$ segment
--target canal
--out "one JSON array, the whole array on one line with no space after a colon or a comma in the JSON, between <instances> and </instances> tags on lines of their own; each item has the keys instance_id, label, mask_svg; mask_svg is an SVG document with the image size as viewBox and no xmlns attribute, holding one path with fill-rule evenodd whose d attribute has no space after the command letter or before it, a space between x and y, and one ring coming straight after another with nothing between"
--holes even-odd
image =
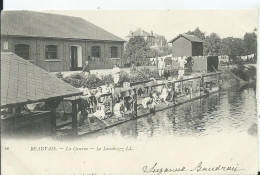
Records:
<instances>
[{"instance_id":1,"label":"canal","mask_svg":"<svg viewBox=\"0 0 260 175\"><path fill-rule=\"evenodd\" d=\"M109 129L108 129L86 136L92 138L101 137L126 138L141 140L164 136L184 137L183 136L201 137L214 134L219 134L246 133L256 137L257 124L257 113L256 94L254 88L246 88L238 91L228 91L217 93L201 99L177 106L173 108L152 114L139 119L127 122Z\"/></svg>"}]
</instances>

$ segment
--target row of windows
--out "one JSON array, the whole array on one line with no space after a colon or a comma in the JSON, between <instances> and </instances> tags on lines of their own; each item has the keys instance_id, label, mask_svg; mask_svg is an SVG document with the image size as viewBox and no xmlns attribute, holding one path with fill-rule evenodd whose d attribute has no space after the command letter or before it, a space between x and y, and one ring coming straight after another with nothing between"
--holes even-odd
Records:
<instances>
[{"instance_id":1,"label":"row of windows","mask_svg":"<svg viewBox=\"0 0 260 175\"><path fill-rule=\"evenodd\" d=\"M95 57L100 58L101 56L101 47L99 46L92 46L91 51L92 53L92 57ZM118 47L110 47L110 57L113 58L117 58L118 56Z\"/></svg>"},{"instance_id":2,"label":"row of windows","mask_svg":"<svg viewBox=\"0 0 260 175\"><path fill-rule=\"evenodd\" d=\"M19 56L25 59L29 59L30 48L29 45L23 44L18 44L16 45L15 46L15 53ZM46 45L45 48L45 59L57 59L57 46L55 45ZM91 48L92 56L93 57L101 58L101 48L98 46L94 46ZM110 47L110 57L113 58L117 58L118 56L118 47Z\"/></svg>"}]
</instances>

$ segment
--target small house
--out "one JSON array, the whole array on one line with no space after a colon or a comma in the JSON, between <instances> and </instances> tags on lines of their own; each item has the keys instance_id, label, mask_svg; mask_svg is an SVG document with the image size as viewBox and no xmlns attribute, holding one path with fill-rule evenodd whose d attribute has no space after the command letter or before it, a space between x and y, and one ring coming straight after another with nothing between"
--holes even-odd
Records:
<instances>
[{"instance_id":1,"label":"small house","mask_svg":"<svg viewBox=\"0 0 260 175\"><path fill-rule=\"evenodd\" d=\"M188 57L195 56L203 56L203 40L193 35L181 34L176 37L172 39L169 43L172 43L172 56L175 57L180 57L184 56Z\"/></svg>"}]
</instances>

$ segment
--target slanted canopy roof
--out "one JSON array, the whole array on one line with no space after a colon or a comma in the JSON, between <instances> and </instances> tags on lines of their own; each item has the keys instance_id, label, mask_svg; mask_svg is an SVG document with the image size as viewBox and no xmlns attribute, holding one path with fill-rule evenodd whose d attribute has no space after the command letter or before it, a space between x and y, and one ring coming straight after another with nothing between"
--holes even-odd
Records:
<instances>
[{"instance_id":1,"label":"slanted canopy roof","mask_svg":"<svg viewBox=\"0 0 260 175\"><path fill-rule=\"evenodd\" d=\"M76 17L61 15L47 13L28 11L1 11L1 35L18 36L36 37L49 38L76 39L83 40L92 40L113 41L124 42L124 40L113 34L79 17Z\"/></svg>"},{"instance_id":2,"label":"slanted canopy roof","mask_svg":"<svg viewBox=\"0 0 260 175\"><path fill-rule=\"evenodd\" d=\"M10 105L31 103L36 102L43 101L51 98L60 97L66 97L80 95L83 93L77 89L42 69L38 67L26 60L10 52L1 52L1 107L5 107Z\"/></svg>"},{"instance_id":3,"label":"slanted canopy roof","mask_svg":"<svg viewBox=\"0 0 260 175\"><path fill-rule=\"evenodd\" d=\"M202 40L196 36L192 35L185 34L181 34L169 41L169 43L175 42L174 41L181 37L183 37L188 40L192 42L203 42L203 40Z\"/></svg>"}]
</instances>

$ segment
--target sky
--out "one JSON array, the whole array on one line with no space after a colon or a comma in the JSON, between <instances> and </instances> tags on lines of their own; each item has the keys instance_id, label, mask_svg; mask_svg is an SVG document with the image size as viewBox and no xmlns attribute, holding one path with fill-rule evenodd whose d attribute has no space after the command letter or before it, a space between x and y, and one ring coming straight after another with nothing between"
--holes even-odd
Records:
<instances>
[{"instance_id":1,"label":"sky","mask_svg":"<svg viewBox=\"0 0 260 175\"><path fill-rule=\"evenodd\" d=\"M258 12L256 9L236 10L214 10L209 10L98 10L76 11L46 11L44 12L73 16L80 17L112 33L124 39L128 34L130 30L136 30L137 28L141 28L146 31L149 32L153 31L154 34L164 35L168 41L180 34L188 31L193 30L197 27L208 35L213 32L217 33L221 38L230 37L235 37L242 38L246 32L253 32L253 29L258 27Z\"/></svg>"}]
</instances>

